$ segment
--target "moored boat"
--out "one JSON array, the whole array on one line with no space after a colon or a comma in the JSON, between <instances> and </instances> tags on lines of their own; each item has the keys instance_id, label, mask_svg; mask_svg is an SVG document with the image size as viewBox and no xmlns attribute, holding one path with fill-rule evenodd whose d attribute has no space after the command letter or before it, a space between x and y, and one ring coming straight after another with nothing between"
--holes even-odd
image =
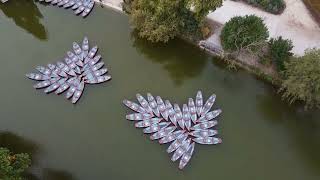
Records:
<instances>
[{"instance_id":1,"label":"moored boat","mask_svg":"<svg viewBox=\"0 0 320 180\"><path fill-rule=\"evenodd\" d=\"M203 101L202 92L200 91L198 91L196 97L196 102L195 103L198 116L200 116L202 111Z\"/></svg>"},{"instance_id":2,"label":"moored boat","mask_svg":"<svg viewBox=\"0 0 320 180\"><path fill-rule=\"evenodd\" d=\"M94 4L94 1L91 0L89 4L85 7L85 9L82 13L82 17L86 17L92 10L94 6L95 2Z\"/></svg>"},{"instance_id":3,"label":"moored boat","mask_svg":"<svg viewBox=\"0 0 320 180\"><path fill-rule=\"evenodd\" d=\"M212 137L197 137L199 138L194 138L193 141L200 144L213 145L222 143L222 140L220 138Z\"/></svg>"},{"instance_id":4,"label":"moored boat","mask_svg":"<svg viewBox=\"0 0 320 180\"><path fill-rule=\"evenodd\" d=\"M160 112L157 105L156 101L152 95L153 94L147 93L147 99L151 108L152 108L154 114L158 117L160 117Z\"/></svg>"},{"instance_id":5,"label":"moored boat","mask_svg":"<svg viewBox=\"0 0 320 180\"><path fill-rule=\"evenodd\" d=\"M78 9L77 9L73 12L77 15L84 11L85 9L85 8L82 4L79 8L78 6Z\"/></svg>"},{"instance_id":6,"label":"moored boat","mask_svg":"<svg viewBox=\"0 0 320 180\"><path fill-rule=\"evenodd\" d=\"M187 151L189 146L191 142L191 139L186 139L186 140L182 142L182 144L174 153L171 159L173 162L177 160Z\"/></svg>"},{"instance_id":7,"label":"moored boat","mask_svg":"<svg viewBox=\"0 0 320 180\"><path fill-rule=\"evenodd\" d=\"M193 142L188 148L188 149L183 155L180 161L179 165L179 169L183 169L188 163L190 160L192 156L194 151L195 143Z\"/></svg>"}]
</instances>

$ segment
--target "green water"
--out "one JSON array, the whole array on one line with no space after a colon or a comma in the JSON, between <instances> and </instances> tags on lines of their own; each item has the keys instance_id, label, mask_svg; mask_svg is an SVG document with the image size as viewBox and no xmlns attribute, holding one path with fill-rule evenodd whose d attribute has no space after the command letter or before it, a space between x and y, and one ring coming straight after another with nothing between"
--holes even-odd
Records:
<instances>
[{"instance_id":1,"label":"green water","mask_svg":"<svg viewBox=\"0 0 320 180\"><path fill-rule=\"evenodd\" d=\"M124 179L141 180L235 180L318 180L320 176L320 112L304 112L302 108L289 106L282 102L272 87L244 71L232 72L217 63L217 59L213 58L196 48L179 40L173 41L166 47L155 46L138 39L131 31L127 17L111 10L97 6L89 17L85 19L75 16L71 11L28 1L11 0L0 7L0 79L1 83L0 94L0 143L9 147L18 152L28 152L32 154L33 162L29 179L54 180L120 180ZM218 129L224 144L216 146L196 146L195 153L188 166L182 172L177 169L178 164L170 162L170 157L165 151L167 146L154 143L130 122L124 119L128 111L121 103L124 98L134 99L136 93L149 92L182 104L200 88L207 98L212 93L217 94L217 102L215 106L223 109L223 114L220 118ZM35 66L50 63L62 58L65 52L70 49L73 41L81 41L84 35L100 47L99 51L108 67L113 78L110 82L94 86L87 86L83 96L77 105L73 105L62 96L46 95L41 91L37 91L32 88L33 82L25 78L25 74L33 70Z\"/></svg>"}]
</instances>

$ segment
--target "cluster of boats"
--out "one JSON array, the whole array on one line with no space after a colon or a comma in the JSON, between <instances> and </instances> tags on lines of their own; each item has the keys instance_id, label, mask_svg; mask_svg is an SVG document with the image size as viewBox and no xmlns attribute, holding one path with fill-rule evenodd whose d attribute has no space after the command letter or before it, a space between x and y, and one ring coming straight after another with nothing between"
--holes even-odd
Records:
<instances>
[{"instance_id":1,"label":"cluster of boats","mask_svg":"<svg viewBox=\"0 0 320 180\"><path fill-rule=\"evenodd\" d=\"M189 98L188 103L182 105L182 111L178 104L172 104L167 100L163 101L159 95L155 98L149 93L147 93L147 98L145 98L140 94L136 95L139 104L128 100L123 101L124 105L136 112L128 115L125 118L131 121L135 121L135 127L140 128L144 128L143 131L146 134L151 134L150 139L153 140L158 140L160 144L171 143L167 150L168 153L173 153L171 160L175 161L180 158L179 168L183 169L191 159L195 147L195 143L209 145L218 144L222 142L221 138L213 137L219 133L212 128L218 124L217 120L214 119L222 112L220 109L210 111L216 99L216 95L211 95L205 103L203 100L202 92L198 91L194 102L193 98Z\"/></svg>"},{"instance_id":2,"label":"cluster of boats","mask_svg":"<svg viewBox=\"0 0 320 180\"><path fill-rule=\"evenodd\" d=\"M50 3L51 5L55 5L59 7L68 8L70 8L75 11L73 12L77 15L80 15L80 13L82 17L86 17L92 10L94 6L94 0L40 0L38 1L43 2Z\"/></svg>"},{"instance_id":3,"label":"cluster of boats","mask_svg":"<svg viewBox=\"0 0 320 180\"><path fill-rule=\"evenodd\" d=\"M96 55L99 47L95 46L90 49L89 46L89 42L87 37L85 37L80 48L79 43L73 42L73 51L68 51L66 57L61 61L56 62L56 64L49 64L46 66L39 66L35 68L37 72L33 73L26 74L27 77L33 80L40 81L34 85L34 88L39 89L45 88L43 92L48 93L55 92L56 94L60 94L67 91L66 96L67 100L71 98L71 103L76 103L80 98L84 90L85 84L98 84L110 80L111 76L105 74L108 72L108 68L103 68L104 64L101 60L101 55Z\"/></svg>"}]
</instances>

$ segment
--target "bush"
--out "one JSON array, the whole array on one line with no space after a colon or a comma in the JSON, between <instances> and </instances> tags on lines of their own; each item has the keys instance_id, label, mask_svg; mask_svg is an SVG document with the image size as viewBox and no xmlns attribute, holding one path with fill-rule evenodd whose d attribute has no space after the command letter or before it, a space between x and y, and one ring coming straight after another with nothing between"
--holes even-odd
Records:
<instances>
[{"instance_id":1,"label":"bush","mask_svg":"<svg viewBox=\"0 0 320 180\"><path fill-rule=\"evenodd\" d=\"M12 154L8 149L4 148L0 148L0 179L7 180L22 180L21 174L30 166L31 162L29 155L24 153L18 154Z\"/></svg>"},{"instance_id":2,"label":"bush","mask_svg":"<svg viewBox=\"0 0 320 180\"><path fill-rule=\"evenodd\" d=\"M298 100L305 101L305 108L311 108L315 107L320 108L320 49L311 49L306 51L304 56L300 57L292 57L289 61L284 64L285 69L283 73L285 78L282 84L280 91L283 92L282 97L292 103Z\"/></svg>"},{"instance_id":3,"label":"bush","mask_svg":"<svg viewBox=\"0 0 320 180\"><path fill-rule=\"evenodd\" d=\"M132 10L132 6L133 0L123 0L122 4L120 5L122 5L122 9L125 13L130 14Z\"/></svg>"},{"instance_id":4,"label":"bush","mask_svg":"<svg viewBox=\"0 0 320 180\"><path fill-rule=\"evenodd\" d=\"M292 41L287 39L283 39L281 36L276 39L272 38L269 42L270 52L270 56L273 62L277 67L278 71L283 71L284 69L284 62L288 60L293 54L291 53L292 47L293 49Z\"/></svg>"},{"instance_id":5,"label":"bush","mask_svg":"<svg viewBox=\"0 0 320 180\"><path fill-rule=\"evenodd\" d=\"M260 8L265 10L266 11L274 14L278 14L282 13L286 6L284 0L241 0L246 2L248 2L247 3Z\"/></svg>"},{"instance_id":6,"label":"bush","mask_svg":"<svg viewBox=\"0 0 320 180\"><path fill-rule=\"evenodd\" d=\"M221 42L224 49L228 51L237 51L246 50L255 51L261 44L265 43L269 35L269 32L262 19L256 16L252 15L248 16L249 15L242 17L238 16L233 18L227 22L222 31L221 36Z\"/></svg>"}]
</instances>

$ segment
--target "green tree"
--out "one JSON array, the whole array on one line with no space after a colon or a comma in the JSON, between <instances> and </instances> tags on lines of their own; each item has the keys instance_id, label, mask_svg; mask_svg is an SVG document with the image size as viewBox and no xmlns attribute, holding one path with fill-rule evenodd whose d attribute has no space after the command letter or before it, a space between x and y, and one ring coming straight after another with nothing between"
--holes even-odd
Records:
<instances>
[{"instance_id":1,"label":"green tree","mask_svg":"<svg viewBox=\"0 0 320 180\"><path fill-rule=\"evenodd\" d=\"M19 154L15 154L11 153L8 149L4 148L0 148L0 179L7 180L21 180L23 179L21 175L26 169L30 166L31 162L29 155L24 153Z\"/></svg>"},{"instance_id":2,"label":"green tree","mask_svg":"<svg viewBox=\"0 0 320 180\"><path fill-rule=\"evenodd\" d=\"M180 9L182 0L142 0L134 0L132 5L131 16L131 21L136 29L137 29L140 36L149 40L153 42L157 42L161 41L166 42L171 39L175 37L180 32L180 28L183 24L182 18L179 14Z\"/></svg>"},{"instance_id":3,"label":"green tree","mask_svg":"<svg viewBox=\"0 0 320 180\"><path fill-rule=\"evenodd\" d=\"M268 30L262 19L254 15L247 15L243 17L240 16L234 17L227 22L222 31L221 36L221 42L224 49L230 52L234 52L235 51L239 52L245 50L254 52L259 49L263 45L265 45L266 41L269 36Z\"/></svg>"},{"instance_id":4,"label":"green tree","mask_svg":"<svg viewBox=\"0 0 320 180\"><path fill-rule=\"evenodd\" d=\"M198 33L202 27L204 20L205 16L209 13L210 10L214 10L218 7L222 5L222 0L207 0L203 1L197 0L126 0L123 5L123 8L129 13L130 19L134 27L138 32L139 36L147 39L153 42L166 42L172 39L178 35L182 36L186 35L190 36L190 35Z\"/></svg>"},{"instance_id":5,"label":"green tree","mask_svg":"<svg viewBox=\"0 0 320 180\"><path fill-rule=\"evenodd\" d=\"M270 54L272 61L276 64L278 71L283 71L284 69L284 62L288 60L293 54L292 52L291 54L292 47L293 49L292 41L287 39L283 39L281 36L276 39L273 38L269 40Z\"/></svg>"},{"instance_id":6,"label":"green tree","mask_svg":"<svg viewBox=\"0 0 320 180\"><path fill-rule=\"evenodd\" d=\"M289 61L284 63L285 69L283 73L285 78L283 82L281 87L280 92L284 92L283 93L282 97L292 103L298 100L305 101L305 108L311 108L315 107L320 108L320 49L311 49L306 51L304 56L300 57L292 57Z\"/></svg>"}]
</instances>

